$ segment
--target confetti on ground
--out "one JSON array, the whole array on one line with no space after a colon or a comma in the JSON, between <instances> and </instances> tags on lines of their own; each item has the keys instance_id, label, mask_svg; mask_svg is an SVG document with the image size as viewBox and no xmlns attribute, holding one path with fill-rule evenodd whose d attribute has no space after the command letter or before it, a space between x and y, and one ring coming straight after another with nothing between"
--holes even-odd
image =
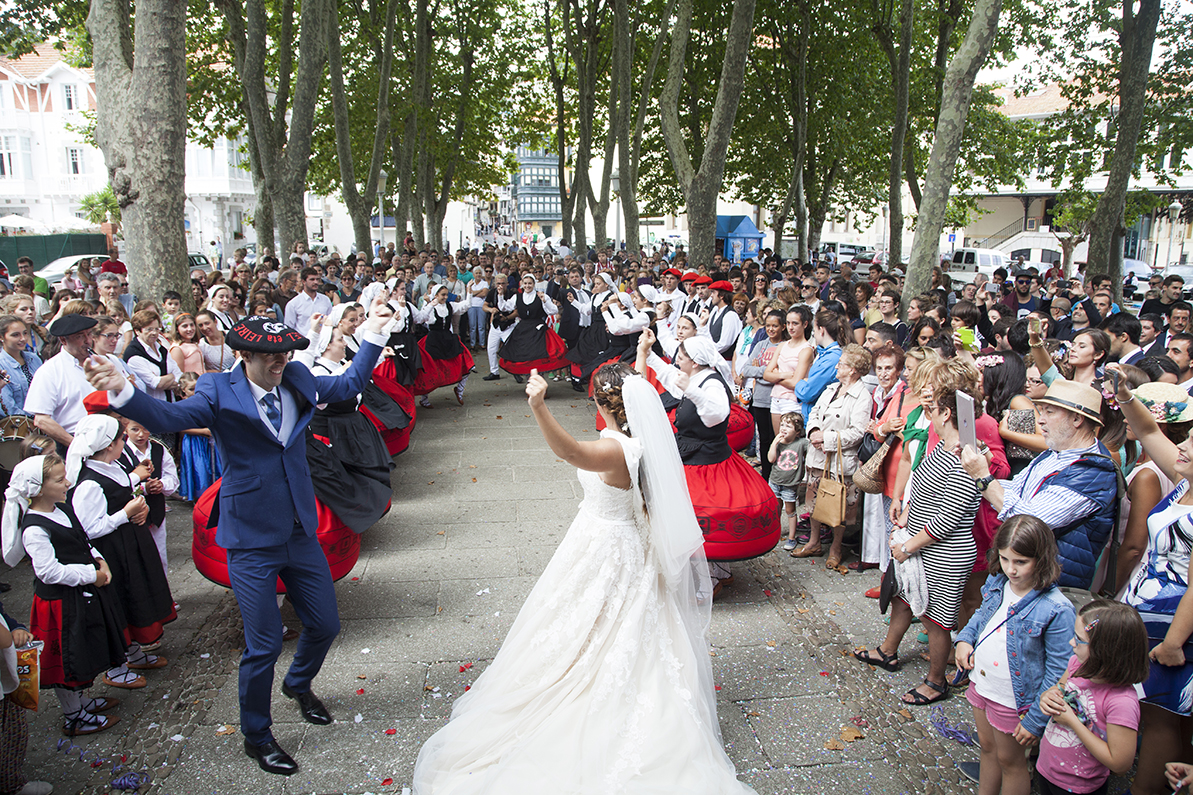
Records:
<instances>
[{"instance_id":1,"label":"confetti on ground","mask_svg":"<svg viewBox=\"0 0 1193 795\"><path fill-rule=\"evenodd\" d=\"M473 663L465 663L459 667L459 672L463 672L473 667Z\"/></svg>"},{"instance_id":2,"label":"confetti on ground","mask_svg":"<svg viewBox=\"0 0 1193 795\"><path fill-rule=\"evenodd\" d=\"M391 736L396 735L397 731L396 729L392 728L385 730L384 734Z\"/></svg>"},{"instance_id":3,"label":"confetti on ground","mask_svg":"<svg viewBox=\"0 0 1193 795\"><path fill-rule=\"evenodd\" d=\"M361 651L362 654L367 654L371 653L371 649L369 648L363 648Z\"/></svg>"},{"instance_id":4,"label":"confetti on ground","mask_svg":"<svg viewBox=\"0 0 1193 795\"><path fill-rule=\"evenodd\" d=\"M204 653L200 655L201 660L202 659L207 659L211 658L209 653Z\"/></svg>"},{"instance_id":5,"label":"confetti on ground","mask_svg":"<svg viewBox=\"0 0 1193 795\"><path fill-rule=\"evenodd\" d=\"M179 742L185 739L182 734L176 734L172 736L171 735L170 739L175 742Z\"/></svg>"},{"instance_id":6,"label":"confetti on ground","mask_svg":"<svg viewBox=\"0 0 1193 795\"><path fill-rule=\"evenodd\" d=\"M358 724L362 722L363 720L363 715L359 713L357 713L354 717L354 722Z\"/></svg>"},{"instance_id":7,"label":"confetti on ground","mask_svg":"<svg viewBox=\"0 0 1193 795\"><path fill-rule=\"evenodd\" d=\"M480 591L477 592L476 595L479 596L490 593L490 589L486 587Z\"/></svg>"}]
</instances>

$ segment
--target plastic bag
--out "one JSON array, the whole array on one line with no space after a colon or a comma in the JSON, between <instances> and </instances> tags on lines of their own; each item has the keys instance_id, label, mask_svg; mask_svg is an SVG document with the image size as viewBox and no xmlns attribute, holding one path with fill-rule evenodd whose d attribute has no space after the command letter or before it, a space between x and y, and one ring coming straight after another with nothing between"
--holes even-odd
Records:
<instances>
[{"instance_id":1,"label":"plastic bag","mask_svg":"<svg viewBox=\"0 0 1193 795\"><path fill-rule=\"evenodd\" d=\"M39 658L40 652L44 645L43 641L32 641L31 643L16 650L17 658L17 672L19 683L17 689L8 694L8 698L21 707L36 712L39 705Z\"/></svg>"}]
</instances>

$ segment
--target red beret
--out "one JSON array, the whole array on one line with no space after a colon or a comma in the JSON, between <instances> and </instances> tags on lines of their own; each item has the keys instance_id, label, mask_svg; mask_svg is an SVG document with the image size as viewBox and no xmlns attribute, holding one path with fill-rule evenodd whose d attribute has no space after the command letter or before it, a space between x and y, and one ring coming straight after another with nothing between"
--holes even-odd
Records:
<instances>
[{"instance_id":1,"label":"red beret","mask_svg":"<svg viewBox=\"0 0 1193 795\"><path fill-rule=\"evenodd\" d=\"M734 289L733 286L730 282L723 280L719 280L711 283L709 286L710 289L728 291L732 293Z\"/></svg>"},{"instance_id":2,"label":"red beret","mask_svg":"<svg viewBox=\"0 0 1193 795\"><path fill-rule=\"evenodd\" d=\"M673 276L678 278L681 277L680 271L674 268L668 268L662 272L662 276Z\"/></svg>"},{"instance_id":3,"label":"red beret","mask_svg":"<svg viewBox=\"0 0 1193 795\"><path fill-rule=\"evenodd\" d=\"M104 413L110 410L109 396L107 391L94 391L84 397L83 404L88 414Z\"/></svg>"},{"instance_id":4,"label":"red beret","mask_svg":"<svg viewBox=\"0 0 1193 795\"><path fill-rule=\"evenodd\" d=\"M700 275L695 278L694 283L697 285L711 285L712 283L711 278L705 275Z\"/></svg>"},{"instance_id":5,"label":"red beret","mask_svg":"<svg viewBox=\"0 0 1193 795\"><path fill-rule=\"evenodd\" d=\"M688 272L681 277L681 281L686 282L693 281L697 279L697 274L693 272Z\"/></svg>"}]
</instances>

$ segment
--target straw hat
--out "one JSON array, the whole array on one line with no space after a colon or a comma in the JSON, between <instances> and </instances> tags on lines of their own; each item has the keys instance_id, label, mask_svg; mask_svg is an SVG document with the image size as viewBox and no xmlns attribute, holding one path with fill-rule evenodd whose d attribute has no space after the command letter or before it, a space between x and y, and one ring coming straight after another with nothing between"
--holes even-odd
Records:
<instances>
[{"instance_id":1,"label":"straw hat","mask_svg":"<svg viewBox=\"0 0 1193 795\"><path fill-rule=\"evenodd\" d=\"M1034 402L1054 405L1082 416L1100 425L1102 424L1101 414L1102 398L1099 392L1090 386L1067 380L1058 379L1049 386L1046 395Z\"/></svg>"},{"instance_id":2,"label":"straw hat","mask_svg":"<svg viewBox=\"0 0 1193 795\"><path fill-rule=\"evenodd\" d=\"M1172 424L1193 421L1193 400L1187 392L1178 385L1160 382L1151 382L1142 385L1131 392L1149 411L1158 423Z\"/></svg>"}]
</instances>

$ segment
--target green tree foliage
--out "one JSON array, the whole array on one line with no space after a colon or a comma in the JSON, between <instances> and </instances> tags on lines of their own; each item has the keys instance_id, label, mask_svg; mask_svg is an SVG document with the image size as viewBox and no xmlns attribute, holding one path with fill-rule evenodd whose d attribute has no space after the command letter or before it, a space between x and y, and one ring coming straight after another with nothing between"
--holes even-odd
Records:
<instances>
[{"instance_id":1,"label":"green tree foliage","mask_svg":"<svg viewBox=\"0 0 1193 795\"><path fill-rule=\"evenodd\" d=\"M100 190L84 196L79 200L80 208L89 222L96 224L111 223L119 225L121 221L121 214L119 205L110 185Z\"/></svg>"}]
</instances>

